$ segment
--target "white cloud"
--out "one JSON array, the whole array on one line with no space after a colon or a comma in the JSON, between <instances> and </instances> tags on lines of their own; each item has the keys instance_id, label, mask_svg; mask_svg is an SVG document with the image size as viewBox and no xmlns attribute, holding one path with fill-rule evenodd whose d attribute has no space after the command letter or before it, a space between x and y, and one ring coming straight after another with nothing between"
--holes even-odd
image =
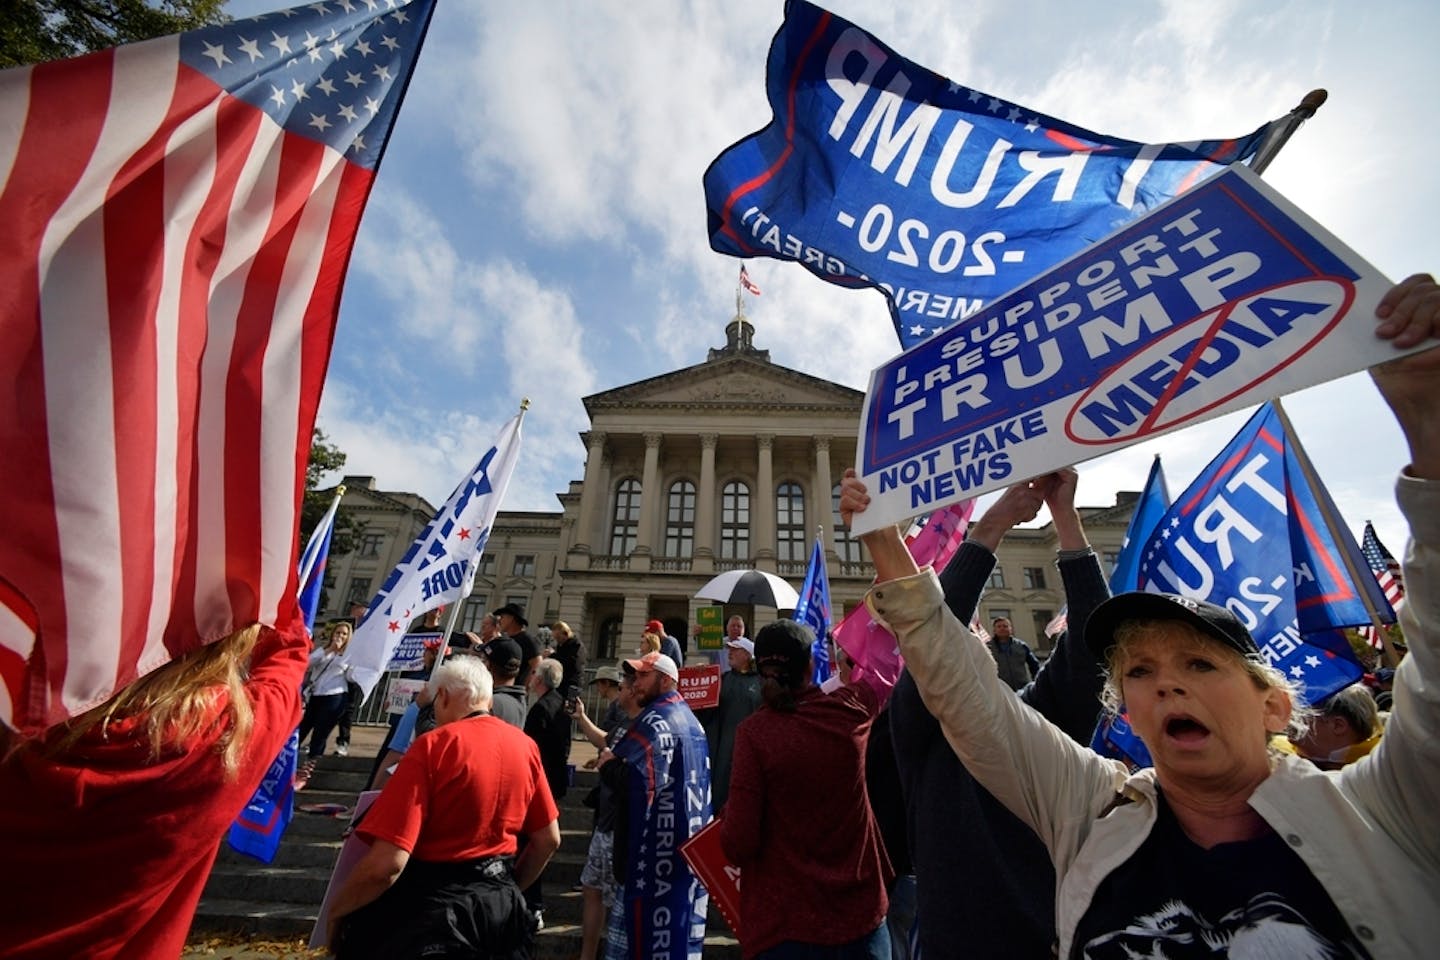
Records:
<instances>
[{"instance_id":1,"label":"white cloud","mask_svg":"<svg viewBox=\"0 0 1440 960\"><path fill-rule=\"evenodd\" d=\"M652 0L600 3L565 0L546 5L441 3L366 219L354 272L365 281L348 293L324 417L355 410L354 442L375 450L376 472L410 470L401 432L375 425L409 417L430 420L416 445L445 495L471 454L440 464L428 448L497 426L527 392L535 401L513 498L545 510L581 469L582 395L702 361L734 312L736 261L709 251L700 179L717 152L768 121L763 67L782 4ZM1362 7L1337 2L1078 4L1015 0L968 3L833 0L825 5L873 32L901 54L954 79L1105 133L1152 141L1238 135L1291 108L1311 87L1329 87L1332 99L1283 151L1266 177L1321 222L1393 275L1440 267L1440 244L1418 214L1440 203L1440 184L1429 172L1437 141L1424 97L1440 83L1440 61L1429 49L1440 15L1428 2ZM857 387L897 344L879 295L831 287L793 264L749 262L765 296L746 300L758 344L778 363ZM1350 521L1361 503L1385 524L1391 474L1403 454L1372 389L1349 382L1292 397L1289 412ZM1082 488L1087 503L1110 503L1115 489L1139 487L1154 449L1162 449L1177 493L1243 422L1243 415L1194 428L1087 466ZM397 330L427 357L385 347ZM337 380L353 400L338 404Z\"/></svg>"}]
</instances>

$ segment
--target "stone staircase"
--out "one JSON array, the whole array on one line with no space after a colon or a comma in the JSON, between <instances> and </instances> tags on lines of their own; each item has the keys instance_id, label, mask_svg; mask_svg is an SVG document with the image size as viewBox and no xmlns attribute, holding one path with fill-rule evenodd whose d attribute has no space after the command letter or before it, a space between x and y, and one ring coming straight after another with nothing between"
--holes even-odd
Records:
<instances>
[{"instance_id":1,"label":"stone staircase","mask_svg":"<svg viewBox=\"0 0 1440 960\"><path fill-rule=\"evenodd\" d=\"M306 789L297 795L297 808L274 862L267 865L235 852L223 842L192 923L190 935L228 934L281 939L310 936L349 818L304 813L299 807L334 803L350 810L369 776L375 749L362 750L371 756L323 757ZM580 802L597 779L595 773L577 769L575 784L560 803L561 847L546 869L544 929L538 933L534 957L538 960L572 960L580 955L582 898L578 885L589 842L592 812ZM740 946L712 905L709 916L705 957L740 959ZM577 742L571 758L582 762L594 752L588 743Z\"/></svg>"}]
</instances>

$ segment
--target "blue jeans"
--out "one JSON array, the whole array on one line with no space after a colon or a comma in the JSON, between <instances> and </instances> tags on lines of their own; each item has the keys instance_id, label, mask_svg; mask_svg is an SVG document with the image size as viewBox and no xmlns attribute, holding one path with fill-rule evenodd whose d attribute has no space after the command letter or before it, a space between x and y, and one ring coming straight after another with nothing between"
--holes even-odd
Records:
<instances>
[{"instance_id":1,"label":"blue jeans","mask_svg":"<svg viewBox=\"0 0 1440 960\"><path fill-rule=\"evenodd\" d=\"M911 940L917 906L916 878L912 873L896 877L890 896L886 924L891 940L891 960L911 960Z\"/></svg>"},{"instance_id":2,"label":"blue jeans","mask_svg":"<svg viewBox=\"0 0 1440 960\"><path fill-rule=\"evenodd\" d=\"M756 960L890 960L891 951L889 933L883 921L872 933L845 944L835 945L819 945L788 940L756 955Z\"/></svg>"}]
</instances>

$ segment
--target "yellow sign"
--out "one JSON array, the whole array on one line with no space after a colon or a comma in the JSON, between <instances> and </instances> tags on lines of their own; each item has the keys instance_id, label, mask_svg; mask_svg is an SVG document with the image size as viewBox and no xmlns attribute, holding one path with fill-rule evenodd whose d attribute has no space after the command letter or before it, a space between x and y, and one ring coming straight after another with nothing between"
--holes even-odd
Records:
<instances>
[{"instance_id":1,"label":"yellow sign","mask_svg":"<svg viewBox=\"0 0 1440 960\"><path fill-rule=\"evenodd\" d=\"M722 650L725 633L723 607L719 605L712 605L698 608L696 612L696 621L700 629L698 640L698 649L712 651Z\"/></svg>"}]
</instances>

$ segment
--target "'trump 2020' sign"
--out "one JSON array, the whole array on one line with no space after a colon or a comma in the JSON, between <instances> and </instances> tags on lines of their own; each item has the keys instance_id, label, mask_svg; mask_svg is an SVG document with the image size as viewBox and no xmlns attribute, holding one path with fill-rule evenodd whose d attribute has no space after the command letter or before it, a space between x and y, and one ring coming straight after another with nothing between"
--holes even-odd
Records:
<instances>
[{"instance_id":1,"label":"'trump 2020' sign","mask_svg":"<svg viewBox=\"0 0 1440 960\"><path fill-rule=\"evenodd\" d=\"M865 407L857 468L874 501L855 521L858 533L1099 455L1223 413L1368 367L1398 354L1374 336L1374 308L1390 282L1246 169L1231 168L873 372Z\"/></svg>"}]
</instances>

